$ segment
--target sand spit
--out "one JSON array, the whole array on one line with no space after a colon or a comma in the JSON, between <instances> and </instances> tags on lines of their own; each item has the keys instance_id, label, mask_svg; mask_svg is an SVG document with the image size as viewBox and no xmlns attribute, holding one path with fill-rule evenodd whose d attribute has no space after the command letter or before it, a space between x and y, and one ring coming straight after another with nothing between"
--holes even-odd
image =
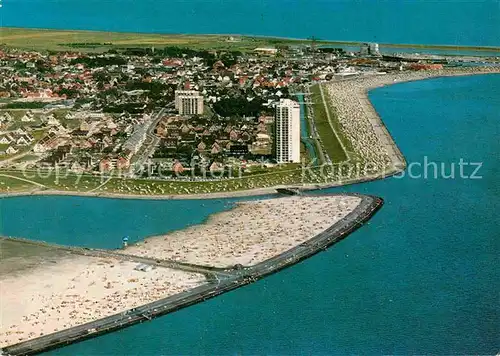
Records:
<instances>
[{"instance_id":1,"label":"sand spit","mask_svg":"<svg viewBox=\"0 0 500 356\"><path fill-rule=\"evenodd\" d=\"M166 235L150 238L137 245L128 247L125 253L153 258L173 260L209 266L224 267L239 264L247 266L261 262L284 252L312 238L352 212L361 201L361 197L353 196L334 195L313 197L296 196L240 203L232 210L214 215L206 224L195 226Z\"/></svg>"},{"instance_id":2,"label":"sand spit","mask_svg":"<svg viewBox=\"0 0 500 356\"><path fill-rule=\"evenodd\" d=\"M204 283L205 277L201 275L163 268L157 268L147 272L135 271L136 263L117 260L78 256L73 256L58 260L55 264L20 273L0 277L0 347L2 347L92 321L178 293Z\"/></svg>"}]
</instances>

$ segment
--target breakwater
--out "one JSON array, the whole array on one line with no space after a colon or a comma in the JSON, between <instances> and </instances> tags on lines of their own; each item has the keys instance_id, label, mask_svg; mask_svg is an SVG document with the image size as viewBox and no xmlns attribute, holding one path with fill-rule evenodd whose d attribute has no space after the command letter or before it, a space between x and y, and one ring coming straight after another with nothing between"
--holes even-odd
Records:
<instances>
[{"instance_id":1,"label":"breakwater","mask_svg":"<svg viewBox=\"0 0 500 356\"><path fill-rule=\"evenodd\" d=\"M376 197L363 195L361 203L344 218L313 238L277 256L250 267L238 267L226 269L207 284L192 289L133 309L85 324L6 347L1 351L8 355L31 355L97 336L135 324L150 320L161 315L167 314L196 303L203 301L253 282L271 274L275 273L317 253L344 238L362 225L383 205L383 199Z\"/></svg>"}]
</instances>

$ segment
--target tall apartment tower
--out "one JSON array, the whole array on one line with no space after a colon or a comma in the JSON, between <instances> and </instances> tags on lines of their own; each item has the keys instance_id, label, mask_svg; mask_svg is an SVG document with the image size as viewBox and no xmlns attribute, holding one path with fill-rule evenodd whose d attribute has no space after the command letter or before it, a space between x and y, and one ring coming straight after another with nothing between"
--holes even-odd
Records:
<instances>
[{"instance_id":1,"label":"tall apartment tower","mask_svg":"<svg viewBox=\"0 0 500 356\"><path fill-rule=\"evenodd\" d=\"M204 105L203 102L203 97L198 91L190 90L175 90L175 107L179 112L180 115L199 115L203 114Z\"/></svg>"},{"instance_id":2,"label":"tall apartment tower","mask_svg":"<svg viewBox=\"0 0 500 356\"><path fill-rule=\"evenodd\" d=\"M280 100L276 107L275 122L275 150L276 158L278 163L300 163L300 107L298 103L289 99L280 99Z\"/></svg>"}]
</instances>

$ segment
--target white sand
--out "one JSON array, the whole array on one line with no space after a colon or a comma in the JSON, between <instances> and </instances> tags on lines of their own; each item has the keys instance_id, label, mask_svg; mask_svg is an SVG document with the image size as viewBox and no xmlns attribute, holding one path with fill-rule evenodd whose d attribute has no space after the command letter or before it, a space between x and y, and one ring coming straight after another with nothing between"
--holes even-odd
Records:
<instances>
[{"instance_id":1,"label":"white sand","mask_svg":"<svg viewBox=\"0 0 500 356\"><path fill-rule=\"evenodd\" d=\"M233 210L214 215L206 224L195 226L166 235L147 239L138 245L128 247L125 253L135 255L186 262L197 264L222 267L231 266L236 264L251 265L261 262L284 252L316 236L344 217L360 204L361 198L354 196L342 196L329 196L307 197L295 196L276 199L246 202L238 204Z\"/></svg>"},{"instance_id":2,"label":"white sand","mask_svg":"<svg viewBox=\"0 0 500 356\"><path fill-rule=\"evenodd\" d=\"M351 179L355 180L365 177L371 177L382 176L396 172L405 167L405 162L403 156L399 150L368 99L367 92L372 89L401 82L421 80L436 77L457 76L496 73L500 73L500 67L475 67L473 68L463 68L436 70L395 72L390 74L368 75L338 81L334 81L324 84L324 94L335 113L340 124L342 133L350 142L356 155L354 159L363 162L361 168L349 172L350 176L344 178L347 182Z\"/></svg>"},{"instance_id":3,"label":"white sand","mask_svg":"<svg viewBox=\"0 0 500 356\"><path fill-rule=\"evenodd\" d=\"M14 275L0 277L0 347L5 346L95 320L172 295L204 283L205 279L202 275L162 268L158 268L148 272L144 272L133 270L137 263L81 256L75 256L61 260L52 266L46 266Z\"/></svg>"}]
</instances>

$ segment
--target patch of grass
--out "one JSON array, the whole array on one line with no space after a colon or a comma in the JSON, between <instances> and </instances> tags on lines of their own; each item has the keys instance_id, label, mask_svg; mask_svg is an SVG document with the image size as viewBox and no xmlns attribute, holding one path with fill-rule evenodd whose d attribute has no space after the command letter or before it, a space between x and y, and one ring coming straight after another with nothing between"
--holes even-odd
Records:
<instances>
[{"instance_id":1,"label":"patch of grass","mask_svg":"<svg viewBox=\"0 0 500 356\"><path fill-rule=\"evenodd\" d=\"M36 186L27 182L13 178L8 177L0 176L0 193L14 192L27 191L32 189L36 187Z\"/></svg>"},{"instance_id":2,"label":"patch of grass","mask_svg":"<svg viewBox=\"0 0 500 356\"><path fill-rule=\"evenodd\" d=\"M241 36L240 41L228 42L227 36L219 35L142 34L138 33L123 33L88 31L32 29L3 28L0 32L0 43L12 47L25 49L61 51L65 50L85 52L103 52L112 49L138 47L149 47L154 46L158 47L173 46L186 47L202 49L214 49L249 50L269 41L265 39L257 39Z\"/></svg>"},{"instance_id":3,"label":"patch of grass","mask_svg":"<svg viewBox=\"0 0 500 356\"><path fill-rule=\"evenodd\" d=\"M208 181L175 181L139 179L132 179L112 178L105 184L101 186L108 179L105 177L86 175L79 176L73 173L60 173L57 179L55 172L45 172L45 174L38 174L34 172L7 171L5 174L29 180L43 185L50 189L61 191L72 191L85 192L93 190L97 193L106 193L154 195L197 194L241 190L281 185L300 184L302 175L300 165L296 164L275 168L271 168L255 172L251 175L236 178ZM11 191L14 184L18 187L26 185L33 189L28 183L0 176L0 182L6 178Z\"/></svg>"},{"instance_id":4,"label":"patch of grass","mask_svg":"<svg viewBox=\"0 0 500 356\"><path fill-rule=\"evenodd\" d=\"M31 131L31 134L35 140L36 141L38 141L44 137L47 131L46 129L39 129Z\"/></svg>"},{"instance_id":5,"label":"patch of grass","mask_svg":"<svg viewBox=\"0 0 500 356\"><path fill-rule=\"evenodd\" d=\"M311 98L314 104L313 111L314 109L314 118L317 130L325 150L330 158L332 162L336 163L344 161L348 158L341 144L332 130L325 108L318 83L318 85L311 86ZM348 140L343 137L340 127L340 125L336 119L335 113L330 109L330 116L332 120L333 128L344 144Z\"/></svg>"},{"instance_id":6,"label":"patch of grass","mask_svg":"<svg viewBox=\"0 0 500 356\"><path fill-rule=\"evenodd\" d=\"M27 155L26 155L14 160L15 163L19 163L32 161L40 159L39 158L39 157L35 155L31 155L29 154Z\"/></svg>"},{"instance_id":7,"label":"patch of grass","mask_svg":"<svg viewBox=\"0 0 500 356\"><path fill-rule=\"evenodd\" d=\"M3 263L0 263L0 276L9 275L13 273L18 273L25 270L39 266L41 264L59 260L61 258L69 256L69 252L53 247L39 245L21 240L2 239L0 241L0 259Z\"/></svg>"},{"instance_id":8,"label":"patch of grass","mask_svg":"<svg viewBox=\"0 0 500 356\"><path fill-rule=\"evenodd\" d=\"M316 137L315 137L311 139L307 139L310 143L312 146L314 153L314 157L318 158L317 159L317 164L321 164L325 163L325 158L320 143ZM312 129L312 127L308 111L306 108L304 115L305 120L308 134L311 135ZM312 160L313 157L308 157ZM301 144L305 145L305 142ZM304 107L307 108L307 105Z\"/></svg>"},{"instance_id":9,"label":"patch of grass","mask_svg":"<svg viewBox=\"0 0 500 356\"><path fill-rule=\"evenodd\" d=\"M317 167L308 166L304 171L300 164L288 164L280 167L268 168L256 171L249 175L227 179L204 181L163 180L111 178L91 175L87 174L79 176L70 172L60 172L57 179L54 171L50 172L46 171L42 174L31 171L22 172L13 170L0 172L16 177L29 180L43 185L48 189L64 192L86 192L124 194L149 196L155 195L204 194L208 193L225 192L263 188L285 185L297 185L315 183L329 183L349 178L348 167L343 166ZM5 191L21 191L35 188L44 189L16 179L0 176L0 184L3 180L9 189Z\"/></svg>"}]
</instances>

